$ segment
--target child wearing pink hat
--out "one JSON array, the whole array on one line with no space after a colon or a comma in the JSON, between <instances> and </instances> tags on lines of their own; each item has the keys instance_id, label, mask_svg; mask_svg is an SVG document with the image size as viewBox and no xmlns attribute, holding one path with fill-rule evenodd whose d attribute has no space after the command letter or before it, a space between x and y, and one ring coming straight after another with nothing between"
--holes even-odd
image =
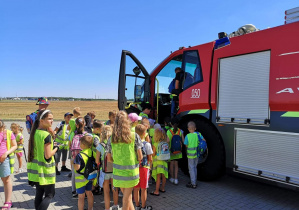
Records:
<instances>
[{"instance_id":1,"label":"child wearing pink hat","mask_svg":"<svg viewBox=\"0 0 299 210\"><path fill-rule=\"evenodd\" d=\"M142 120L142 117L137 115L136 113L130 113L128 116L129 120L130 118L131 124L131 132L135 132L135 128L139 123L140 120Z\"/></svg>"}]
</instances>

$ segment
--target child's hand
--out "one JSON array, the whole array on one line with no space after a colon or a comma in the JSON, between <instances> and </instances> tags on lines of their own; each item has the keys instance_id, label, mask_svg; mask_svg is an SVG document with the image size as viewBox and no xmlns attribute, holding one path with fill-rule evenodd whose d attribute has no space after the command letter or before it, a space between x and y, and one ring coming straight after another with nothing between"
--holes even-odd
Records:
<instances>
[{"instance_id":1,"label":"child's hand","mask_svg":"<svg viewBox=\"0 0 299 210\"><path fill-rule=\"evenodd\" d=\"M3 163L7 157L9 155L5 152L0 158L0 162Z\"/></svg>"}]
</instances>

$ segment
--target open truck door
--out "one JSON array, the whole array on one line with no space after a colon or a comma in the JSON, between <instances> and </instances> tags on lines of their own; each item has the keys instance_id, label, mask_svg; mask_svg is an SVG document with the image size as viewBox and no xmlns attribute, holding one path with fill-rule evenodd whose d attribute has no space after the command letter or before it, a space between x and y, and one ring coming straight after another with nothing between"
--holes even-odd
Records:
<instances>
[{"instance_id":1,"label":"open truck door","mask_svg":"<svg viewBox=\"0 0 299 210\"><path fill-rule=\"evenodd\" d=\"M150 86L149 74L140 62L130 51L122 50L119 77L118 96L118 106L119 110L125 110L129 113L134 112L138 114L141 112L140 107L141 102L149 102L150 92L149 90Z\"/></svg>"}]
</instances>

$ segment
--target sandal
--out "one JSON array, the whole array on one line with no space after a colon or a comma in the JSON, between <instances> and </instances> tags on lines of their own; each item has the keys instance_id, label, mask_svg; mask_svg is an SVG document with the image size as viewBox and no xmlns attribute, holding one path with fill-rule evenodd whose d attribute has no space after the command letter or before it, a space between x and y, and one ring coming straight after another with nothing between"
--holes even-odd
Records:
<instances>
[{"instance_id":1,"label":"sandal","mask_svg":"<svg viewBox=\"0 0 299 210\"><path fill-rule=\"evenodd\" d=\"M151 193L150 191L150 195L159 196L161 194L155 194L153 190Z\"/></svg>"},{"instance_id":2,"label":"sandal","mask_svg":"<svg viewBox=\"0 0 299 210\"><path fill-rule=\"evenodd\" d=\"M159 189L159 192L165 193L166 191L167 190L163 190Z\"/></svg>"},{"instance_id":3,"label":"sandal","mask_svg":"<svg viewBox=\"0 0 299 210\"><path fill-rule=\"evenodd\" d=\"M4 206L3 205L1 210L9 210L12 206L13 208L13 205L11 201L10 202L6 202L5 201ZM5 206L6 205L8 206Z\"/></svg>"}]
</instances>

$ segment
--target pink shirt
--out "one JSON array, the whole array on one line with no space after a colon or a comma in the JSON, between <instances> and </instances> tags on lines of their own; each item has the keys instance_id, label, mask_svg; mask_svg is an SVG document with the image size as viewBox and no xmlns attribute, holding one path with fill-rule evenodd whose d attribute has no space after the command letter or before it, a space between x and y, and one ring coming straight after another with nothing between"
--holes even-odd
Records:
<instances>
[{"instance_id":1,"label":"pink shirt","mask_svg":"<svg viewBox=\"0 0 299 210\"><path fill-rule=\"evenodd\" d=\"M5 137L5 141L4 138L4 132L0 132L0 156L2 156L6 151L7 153L7 144L6 135ZM13 133L11 135L11 140L15 140L15 137Z\"/></svg>"}]
</instances>

